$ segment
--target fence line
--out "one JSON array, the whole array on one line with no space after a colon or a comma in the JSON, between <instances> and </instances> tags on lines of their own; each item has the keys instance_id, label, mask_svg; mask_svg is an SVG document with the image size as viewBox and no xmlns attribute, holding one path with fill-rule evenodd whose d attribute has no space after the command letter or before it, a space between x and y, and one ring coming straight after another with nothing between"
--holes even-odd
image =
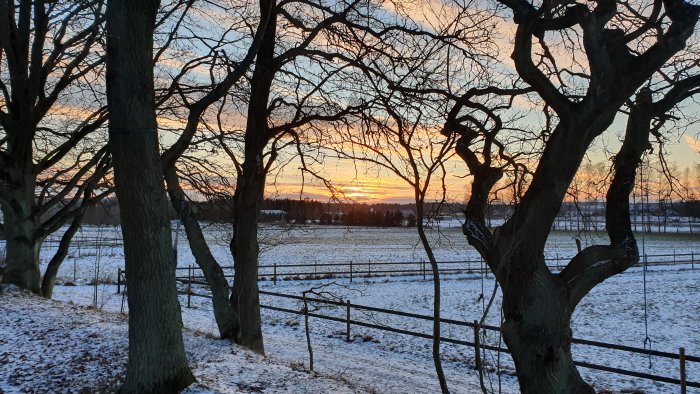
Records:
<instances>
[{"instance_id":1,"label":"fence line","mask_svg":"<svg viewBox=\"0 0 700 394\"><path fill-rule=\"evenodd\" d=\"M667 383L688 387L700 388L700 382L688 381L686 375L686 363L691 362L700 363L700 357L685 354L685 348L679 348L679 354L585 339L572 338L573 344L620 351L665 358L679 361L680 367L680 378L674 378L601 365L582 361L574 361L575 365L586 368ZM357 304L352 304L350 300L338 301L307 297L306 301L346 308L346 318L325 315L313 312L307 312L308 316L346 324L346 337L349 342L351 326L358 326L428 339L432 339L432 334L422 333L389 326L365 322L351 319L351 309L360 310L429 321L433 321L435 317L415 313ZM482 349L502 352L507 354L511 353L507 348L446 337L441 336L441 340L446 343L474 347L476 353ZM187 283L187 291L182 294L187 294L187 307L191 307L191 296L211 298L210 295L196 293L192 291L192 284L197 283L193 274L193 267L189 265L187 277L176 278ZM274 297L303 301L304 297L296 295L266 291L260 290L259 294ZM440 318L440 322L457 326L476 328L476 323L445 318ZM305 311L261 304L261 308L294 314L303 315ZM116 292L120 293L122 281L125 277L124 270L118 269L118 288ZM500 332L500 327L489 325L480 325L480 329Z\"/></svg>"},{"instance_id":2,"label":"fence line","mask_svg":"<svg viewBox=\"0 0 700 394\"><path fill-rule=\"evenodd\" d=\"M425 278L432 277L432 273L428 262L423 261L401 262L387 262L375 261L357 262L351 261L342 263L268 264L259 265L258 276L260 280L270 279L275 282L284 279L315 279L335 277L347 277L352 281L356 277L417 275ZM638 265L659 266L686 265L693 269L700 266L700 254L692 252L679 254L675 253L667 254L641 255ZM490 274L490 270L482 260L464 260L438 262L440 274L470 273L481 274ZM546 258L545 261L551 269L558 271L564 268L571 258L558 256L553 258ZM205 279L198 267L194 267L195 274L192 279ZM175 268L179 272L191 270L190 266ZM234 266L222 266L222 270L233 270ZM232 278L234 274L223 274L227 278Z\"/></svg>"},{"instance_id":3,"label":"fence line","mask_svg":"<svg viewBox=\"0 0 700 394\"><path fill-rule=\"evenodd\" d=\"M681 347L678 354L621 345L582 339L573 338L572 343L579 345L585 345L598 348L617 350L677 360L681 362L681 372L679 378L657 375L581 361L573 361L576 366L656 381L690 387L700 388L700 382L688 381L685 375L685 366L687 362L700 362L700 357L687 355ZM346 324L347 329L346 338L350 338L349 331L349 326L359 326L428 339L432 339L432 334L421 333L409 330L350 319L350 309L369 311L430 321L435 320L432 316L355 304L348 300L344 302L307 297L307 302L349 308L345 319L338 317L309 312L309 316ZM507 348L441 336L441 340L446 343L468 346L474 348L477 353L481 349L496 351L511 354ZM295 295L265 291L260 291L261 295L291 299L301 301L304 297ZM441 323L450 324L475 329L478 324L450 319L440 318ZM303 315L304 311L261 304L261 308L275 310L288 313ZM478 328L499 332L500 327L485 325Z\"/></svg>"},{"instance_id":4,"label":"fence line","mask_svg":"<svg viewBox=\"0 0 700 394\"><path fill-rule=\"evenodd\" d=\"M700 363L700 357L685 354L685 348L679 348L678 354L597 341L573 338L572 343L578 345L582 345L605 349L622 351L665 358L679 361L680 365L679 378L669 377L591 363L584 361L573 361L577 366L611 373L666 383L678 385L682 388L687 387L700 388L700 382L686 380L686 366L688 362ZM350 340L350 331L352 326L357 326L427 339L432 339L433 335L395 327L351 319L351 309L368 311L429 321L435 320L432 316L351 303L350 300L338 301L307 297L305 301L320 304L332 305L342 308L347 308L345 318L306 311L308 316L344 324L346 328L346 341ZM511 354L507 348L441 336L441 342L472 347L476 353L483 349ZM298 315L304 315L305 311L270 305L261 304L260 308ZM291 294L280 293L265 291L258 291L262 295L303 301L304 297ZM476 329L477 324L470 322L451 319L441 318L439 322L448 324ZM195 293L188 286L188 307L190 296L211 298L210 295ZM499 332L501 327L487 325L481 325L479 329ZM500 369L500 365L496 366Z\"/></svg>"}]
</instances>

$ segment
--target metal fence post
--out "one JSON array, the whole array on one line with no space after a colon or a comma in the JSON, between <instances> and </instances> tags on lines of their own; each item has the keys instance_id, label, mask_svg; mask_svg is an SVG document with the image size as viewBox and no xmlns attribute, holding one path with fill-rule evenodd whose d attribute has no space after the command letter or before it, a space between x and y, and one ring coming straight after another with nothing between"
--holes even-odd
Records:
<instances>
[{"instance_id":1,"label":"metal fence post","mask_svg":"<svg viewBox=\"0 0 700 394\"><path fill-rule=\"evenodd\" d=\"M694 269L694 253L695 252L691 251L691 269Z\"/></svg>"},{"instance_id":2,"label":"metal fence post","mask_svg":"<svg viewBox=\"0 0 700 394\"><path fill-rule=\"evenodd\" d=\"M276 286L277 280L277 265L278 264L274 263L273 272L273 281Z\"/></svg>"},{"instance_id":3,"label":"metal fence post","mask_svg":"<svg viewBox=\"0 0 700 394\"><path fill-rule=\"evenodd\" d=\"M474 335L474 342L475 362L475 366L479 372L480 380L482 382L482 374L483 374L481 362L480 346L479 329L479 325L476 319L473 321Z\"/></svg>"},{"instance_id":4,"label":"metal fence post","mask_svg":"<svg viewBox=\"0 0 700 394\"><path fill-rule=\"evenodd\" d=\"M679 351L680 373L680 378L681 394L686 394L687 389L686 386L686 376L685 353L685 348L680 346Z\"/></svg>"},{"instance_id":5,"label":"metal fence post","mask_svg":"<svg viewBox=\"0 0 700 394\"><path fill-rule=\"evenodd\" d=\"M346 303L346 342L350 342L350 309L351 305L350 300L347 300Z\"/></svg>"},{"instance_id":6,"label":"metal fence post","mask_svg":"<svg viewBox=\"0 0 700 394\"><path fill-rule=\"evenodd\" d=\"M350 282L352 282L353 278L353 263L351 259L350 264Z\"/></svg>"},{"instance_id":7,"label":"metal fence post","mask_svg":"<svg viewBox=\"0 0 700 394\"><path fill-rule=\"evenodd\" d=\"M121 268L118 268L117 283L117 294L121 294Z\"/></svg>"},{"instance_id":8,"label":"metal fence post","mask_svg":"<svg viewBox=\"0 0 700 394\"><path fill-rule=\"evenodd\" d=\"M188 280L187 299L187 307L190 308L191 306L191 295L192 275L192 265L189 265L188 270Z\"/></svg>"}]
</instances>

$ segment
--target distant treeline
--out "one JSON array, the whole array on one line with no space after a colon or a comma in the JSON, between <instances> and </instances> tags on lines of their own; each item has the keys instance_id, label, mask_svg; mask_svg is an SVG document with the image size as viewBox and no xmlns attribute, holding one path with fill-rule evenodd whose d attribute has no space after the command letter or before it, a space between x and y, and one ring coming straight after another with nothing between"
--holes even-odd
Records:
<instances>
[{"instance_id":1,"label":"distant treeline","mask_svg":"<svg viewBox=\"0 0 700 394\"><path fill-rule=\"evenodd\" d=\"M355 226L379 226L384 227L415 226L415 204L380 203L372 204L356 204L324 202L308 199L266 199L261 203L260 222L308 223L331 224ZM630 207L634 215L644 214L668 218L678 216L700 219L700 199L681 202L653 202L643 205L638 203ZM190 206L199 221L230 223L233 219L232 205L230 200L193 201ZM119 207L115 198L104 199L100 204L89 209L84 218L84 223L95 225L114 225L119 223ZM604 203L585 202L577 204L566 202L562 205L558 217L567 219L579 215L604 217ZM426 204L425 212L434 212L440 210L438 216L447 216L463 210L464 204ZM508 204L492 204L487 213L488 219L496 219L506 217L511 213L513 206ZM177 213L171 209L171 219L177 219Z\"/></svg>"},{"instance_id":2,"label":"distant treeline","mask_svg":"<svg viewBox=\"0 0 700 394\"><path fill-rule=\"evenodd\" d=\"M389 227L408 226L412 227L416 225L415 213L415 204L391 204L387 203L367 204L354 204L326 203L315 200L281 199L266 199L262 202L259 217L259 223L317 223L327 225L372 226ZM229 223L233 221L232 203L228 200L222 200L196 201L192 202L190 206L198 220L209 222ZM104 199L100 204L90 208L84 218L84 223L94 225L114 225L119 224L119 208L116 199ZM177 219L177 213L171 209L171 219Z\"/></svg>"}]
</instances>

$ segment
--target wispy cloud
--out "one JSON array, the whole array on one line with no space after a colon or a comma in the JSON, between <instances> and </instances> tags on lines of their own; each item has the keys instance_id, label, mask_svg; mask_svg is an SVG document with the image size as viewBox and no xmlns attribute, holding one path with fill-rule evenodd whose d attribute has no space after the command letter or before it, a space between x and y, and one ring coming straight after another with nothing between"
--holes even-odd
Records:
<instances>
[{"instance_id":1,"label":"wispy cloud","mask_svg":"<svg viewBox=\"0 0 700 394\"><path fill-rule=\"evenodd\" d=\"M693 151L697 153L700 153L700 142L698 139L687 134L684 134L684 139L689 148Z\"/></svg>"}]
</instances>

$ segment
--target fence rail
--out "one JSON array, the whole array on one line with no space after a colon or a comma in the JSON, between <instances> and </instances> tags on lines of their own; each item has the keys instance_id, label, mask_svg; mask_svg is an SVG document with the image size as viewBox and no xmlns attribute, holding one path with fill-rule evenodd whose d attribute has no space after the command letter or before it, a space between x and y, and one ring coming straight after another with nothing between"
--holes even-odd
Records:
<instances>
[{"instance_id":1,"label":"fence rail","mask_svg":"<svg viewBox=\"0 0 700 394\"><path fill-rule=\"evenodd\" d=\"M319 313L306 311L302 307L298 310L272 305L261 304L261 308L286 313L301 315L306 314L310 317L341 323L346 326L346 340L350 342L352 326L362 327L427 339L432 339L432 334L419 332L396 327L352 319L352 310L360 310L428 321L435 320L432 316L351 303L350 301L338 301L306 297L306 302L328 305L345 308L345 317L332 316ZM683 394L686 387L700 388L700 382L687 380L686 367L687 363L700 363L700 357L685 354L684 348L679 348L679 354L584 339L572 338L572 344L611 350L615 350L664 358L679 361L680 370L678 378L641 372L582 361L573 361L576 366L659 382L679 385ZM483 350L488 350L511 354L507 348L481 343L441 336L441 342L470 347L476 352ZM479 325L475 322L470 322L451 319L441 318L441 323L470 328L500 332L500 327L488 325ZM260 291L260 295L303 301L304 296L266 291ZM210 295L195 293L188 286L188 308L191 296L211 298Z\"/></svg>"},{"instance_id":2,"label":"fence rail","mask_svg":"<svg viewBox=\"0 0 700 394\"><path fill-rule=\"evenodd\" d=\"M352 276L370 275L417 274L430 275L430 271L425 262L369 262L363 264L371 264L366 271L352 269L359 264L350 262L341 264L334 263L277 265L261 265L260 269L273 267L273 280L284 277L308 275L315 276L331 274L336 276L349 275L352 281ZM679 354L584 339L573 338L572 344L658 357L679 361L681 375L677 378L646 373L581 361L575 361L576 366L681 386L683 392L685 387L700 388L700 382L686 380L685 372L687 362L700 363L700 357L685 354L684 348L679 348ZM360 321L351 319L351 310L361 310L429 321L433 321L433 317L404 311L392 310L365 305L353 304L349 301L344 302L307 297L306 301L346 308L346 318L325 315L307 311L308 316L345 324L347 328L346 337L349 341L351 326L363 327L428 339L432 339L432 334L422 333L395 327ZM696 253L644 255L642 262L649 266L656 266L686 264L695 269ZM187 276L176 276L177 279L187 284L187 306L191 307L191 297L199 297L212 298L208 295L192 292L192 284L205 284L203 275L195 275L195 266L188 267L178 267L177 271L187 271ZM440 273L473 272L488 272L482 261L449 261L438 263L444 266L454 264L462 267L441 269ZM442 342L472 347L477 351L481 349L496 351L510 354L509 350L503 347L446 337L441 337ZM261 295L303 301L302 296L260 290ZM263 304L261 308L287 313L302 315L304 311ZM442 323L474 329L475 323L450 319L440 318ZM378 269L372 270L371 266L379 267L416 265L421 264L418 270L404 269ZM126 284L124 270L118 269L117 293L121 292L122 284ZM295 272L277 271L283 267L308 269L314 266L314 272ZM349 271L323 271L319 273L318 268L350 266ZM500 332L500 326L481 325L480 329ZM548 259L556 264L570 258ZM649 262L649 258L660 259ZM259 273L261 278L266 273ZM229 266L222 269L233 269ZM228 279L233 275L225 275Z\"/></svg>"},{"instance_id":3,"label":"fence rail","mask_svg":"<svg viewBox=\"0 0 700 394\"><path fill-rule=\"evenodd\" d=\"M259 279L264 280L269 279L275 281L285 279L313 279L335 277L346 277L352 279L359 277L382 276L407 276L414 275L421 276L425 279L432 276L430 264L424 261L396 262L367 261L363 262L355 262L351 261L339 263L265 264L259 266L258 275ZM691 252L687 253L658 254L641 256L639 265L654 266L667 266L678 265L687 266L691 269L700 268L700 254ZM440 274L466 273L489 274L490 270L482 260L464 260L462 261L443 261L438 263ZM552 258L546 258L545 261L552 270L558 271L564 268L573 256L557 256ZM192 280L205 279L199 268L190 266L175 268L179 272L194 270ZM234 266L222 266L222 270L232 272ZM228 278L233 278L233 273L223 275Z\"/></svg>"}]
</instances>

